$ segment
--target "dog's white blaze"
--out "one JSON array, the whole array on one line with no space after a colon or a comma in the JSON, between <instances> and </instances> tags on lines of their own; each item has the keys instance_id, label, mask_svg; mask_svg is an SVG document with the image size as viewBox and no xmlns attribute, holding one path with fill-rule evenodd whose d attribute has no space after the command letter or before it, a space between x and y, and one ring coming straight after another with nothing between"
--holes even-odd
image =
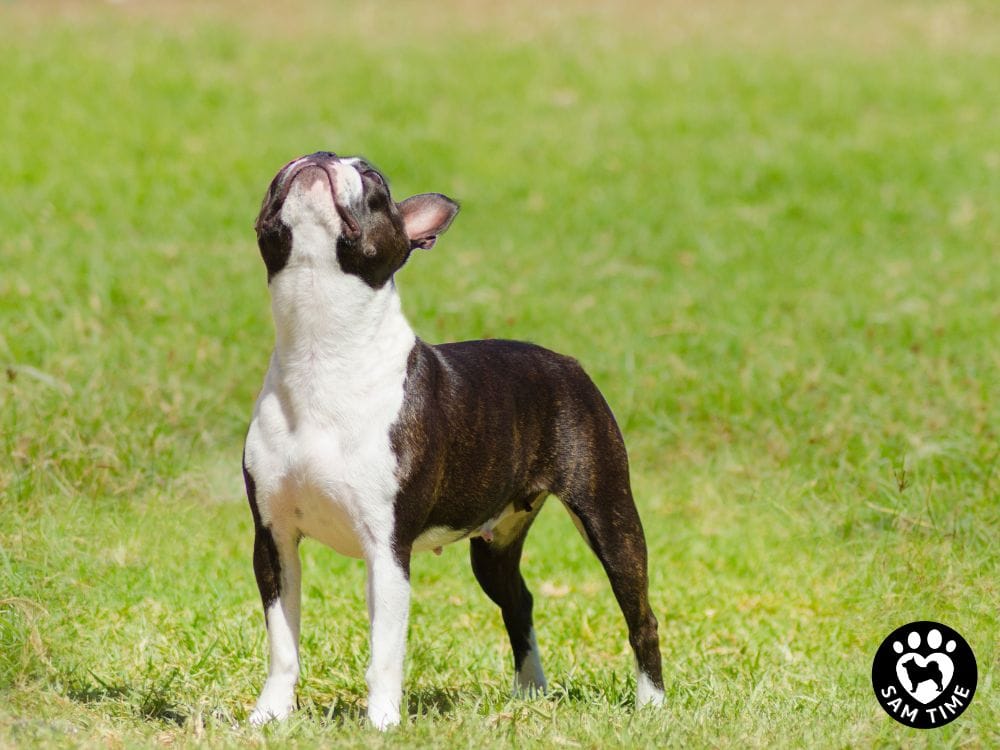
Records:
<instances>
[{"instance_id":1,"label":"dog's white blaze","mask_svg":"<svg viewBox=\"0 0 1000 750\"><path fill-rule=\"evenodd\" d=\"M641 707L645 705L662 706L664 699L664 694L663 690L655 686L650 677L644 673L641 669L637 669L636 687L636 703L637 707Z\"/></svg>"},{"instance_id":2,"label":"dog's white blaze","mask_svg":"<svg viewBox=\"0 0 1000 750\"><path fill-rule=\"evenodd\" d=\"M355 167L362 163L362 159L355 157L350 157L341 160L343 164L350 165L348 166Z\"/></svg>"},{"instance_id":3,"label":"dog's white blaze","mask_svg":"<svg viewBox=\"0 0 1000 750\"><path fill-rule=\"evenodd\" d=\"M532 696L537 694L544 693L547 689L546 679L541 665L537 642L534 629L532 627L529 638L530 650L526 655L519 670L515 673L514 691L516 695Z\"/></svg>"},{"instance_id":4,"label":"dog's white blaze","mask_svg":"<svg viewBox=\"0 0 1000 750\"><path fill-rule=\"evenodd\" d=\"M398 723L409 586L392 553L393 504L398 488L389 432L402 407L407 360L416 338L402 313L399 297L392 281L376 290L340 269L331 239L340 235L340 220L329 194L329 185L322 179L305 186L301 180L292 187L282 209L282 219L295 230L288 264L270 281L276 345L247 436L244 462L256 483L256 498L262 521L277 537L298 534L313 537L346 555L364 558L369 566L369 610L372 618L369 716L378 727ZM284 622L283 609L271 607L267 616L273 668L253 714L257 721L288 714L298 671L297 649L298 627ZM361 196L361 179L354 167L336 165L338 197L348 204ZM294 609L299 609L296 589Z\"/></svg>"}]
</instances>

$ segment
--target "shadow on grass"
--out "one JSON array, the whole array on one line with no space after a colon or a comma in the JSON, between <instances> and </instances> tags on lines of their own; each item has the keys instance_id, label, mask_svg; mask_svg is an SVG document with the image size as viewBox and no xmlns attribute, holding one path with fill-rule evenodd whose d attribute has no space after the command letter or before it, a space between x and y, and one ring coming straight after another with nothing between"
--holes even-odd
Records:
<instances>
[{"instance_id":1,"label":"shadow on grass","mask_svg":"<svg viewBox=\"0 0 1000 750\"><path fill-rule=\"evenodd\" d=\"M473 684L454 686L423 686L405 691L404 698L406 705L404 713L412 720L430 717L444 717L459 711L468 711L471 704L475 704L477 711L485 716L496 712L543 709L558 704L600 705L623 709L634 708L634 686L626 679L611 671L605 680L552 682L546 694L530 697L515 697L507 689ZM340 725L367 726L367 698L361 694L352 694L344 697L336 697L328 704L300 705L298 713L307 721Z\"/></svg>"},{"instance_id":2,"label":"shadow on grass","mask_svg":"<svg viewBox=\"0 0 1000 750\"><path fill-rule=\"evenodd\" d=\"M452 712L463 696L467 698L472 691L455 688L425 687L407 691L407 709L410 716L445 715Z\"/></svg>"},{"instance_id":3,"label":"shadow on grass","mask_svg":"<svg viewBox=\"0 0 1000 750\"><path fill-rule=\"evenodd\" d=\"M467 697L473 694L473 688L462 689L458 688L423 687L407 691L405 695L406 713L412 718L430 716L443 716L453 712L463 697ZM299 711L310 720L336 724L363 725L367 722L366 698L360 695L354 695L344 698L335 698L331 704L323 705L302 706Z\"/></svg>"},{"instance_id":4,"label":"shadow on grass","mask_svg":"<svg viewBox=\"0 0 1000 750\"><path fill-rule=\"evenodd\" d=\"M92 672L88 672L86 676L74 675L67 679L66 696L76 702L88 704L114 703L125 707L142 719L160 721L180 726L184 724L188 717L180 711L177 705L168 699L169 689L178 675L179 670L174 670L157 680L152 680L142 687L131 685L123 681L107 681Z\"/></svg>"},{"instance_id":5,"label":"shadow on grass","mask_svg":"<svg viewBox=\"0 0 1000 750\"><path fill-rule=\"evenodd\" d=\"M610 671L605 675L597 677L592 676L585 680L566 678L550 682L548 690L544 697L549 702L573 704L600 704L622 709L634 706L635 694L634 685L627 677L623 677L616 671Z\"/></svg>"}]
</instances>

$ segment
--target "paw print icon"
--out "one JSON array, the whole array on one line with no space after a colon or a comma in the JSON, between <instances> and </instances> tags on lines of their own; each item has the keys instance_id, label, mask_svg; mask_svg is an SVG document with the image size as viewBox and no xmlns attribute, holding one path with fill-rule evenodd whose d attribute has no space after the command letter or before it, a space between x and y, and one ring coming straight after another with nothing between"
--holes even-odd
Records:
<instances>
[{"instance_id":1,"label":"paw print icon","mask_svg":"<svg viewBox=\"0 0 1000 750\"><path fill-rule=\"evenodd\" d=\"M975 659L971 648L961 635L948 626L930 621L918 621L899 627L884 640L876 653L872 669L872 682L878 702L887 713L899 722L915 728L932 728L942 726L956 719L969 705L975 692L978 677Z\"/></svg>"}]
</instances>

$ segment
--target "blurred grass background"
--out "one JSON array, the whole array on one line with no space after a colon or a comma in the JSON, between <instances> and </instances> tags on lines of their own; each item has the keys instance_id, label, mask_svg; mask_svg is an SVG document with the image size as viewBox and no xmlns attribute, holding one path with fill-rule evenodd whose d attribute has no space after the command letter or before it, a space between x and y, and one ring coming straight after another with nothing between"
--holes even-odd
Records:
<instances>
[{"instance_id":1,"label":"blurred grass background","mask_svg":"<svg viewBox=\"0 0 1000 750\"><path fill-rule=\"evenodd\" d=\"M298 1L289 4L14 2L0 4L0 365L0 746L142 745L533 746L988 746L1000 744L997 666L1000 386L1000 8L993 2L778 2L490 4L468 0L363 4ZM362 726L367 638L361 564L305 544L302 711L287 724L259 732L239 727L265 676L263 626L250 563L251 527L238 472L241 441L272 343L267 294L251 225L268 180L285 160L319 149L364 154L389 174L396 197L436 189L462 201L462 215L434 251L417 254L397 278L411 324L429 342L489 336L527 339L578 356L604 391L625 432L651 551L653 602L659 616L669 700L663 712L631 712L632 670L623 624L600 568L559 510L547 510L531 534L524 562L552 696L542 701L509 701L509 650L498 613L474 583L462 544L416 559L407 684L411 721L383 738ZM949 727L924 734L897 725L876 706L868 675L877 644L900 623L936 618L964 633L980 661L979 691L970 709Z\"/></svg>"}]
</instances>

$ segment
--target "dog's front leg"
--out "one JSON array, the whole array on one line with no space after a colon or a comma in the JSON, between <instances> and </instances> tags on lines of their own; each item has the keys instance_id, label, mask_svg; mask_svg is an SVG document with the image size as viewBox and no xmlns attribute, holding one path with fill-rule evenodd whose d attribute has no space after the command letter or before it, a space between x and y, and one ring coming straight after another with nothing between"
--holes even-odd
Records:
<instances>
[{"instance_id":1,"label":"dog's front leg","mask_svg":"<svg viewBox=\"0 0 1000 750\"><path fill-rule=\"evenodd\" d=\"M399 723L404 661L410 597L409 566L410 550L394 550L391 544L379 545L367 558L367 598L370 621L370 662L366 675L368 690L368 716L373 725L381 731Z\"/></svg>"},{"instance_id":2,"label":"dog's front leg","mask_svg":"<svg viewBox=\"0 0 1000 750\"><path fill-rule=\"evenodd\" d=\"M254 568L264 607L269 651L269 667L268 676L250 718L251 724L259 726L273 719L281 720L287 717L295 707L295 688L299 675L299 647L301 570L296 536L290 533L282 533L259 525L256 531L254 550Z\"/></svg>"}]
</instances>

